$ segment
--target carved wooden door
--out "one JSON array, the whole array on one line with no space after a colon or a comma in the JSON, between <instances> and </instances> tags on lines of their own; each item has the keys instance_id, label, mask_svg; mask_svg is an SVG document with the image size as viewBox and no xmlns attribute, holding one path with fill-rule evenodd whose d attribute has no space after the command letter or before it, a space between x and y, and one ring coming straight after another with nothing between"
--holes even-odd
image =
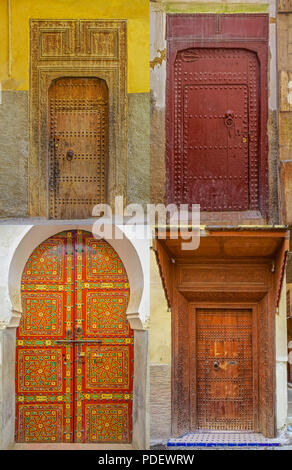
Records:
<instances>
[{"instance_id":1,"label":"carved wooden door","mask_svg":"<svg viewBox=\"0 0 292 470\"><path fill-rule=\"evenodd\" d=\"M68 219L91 217L94 204L106 202L106 192L108 149L108 90L105 81L97 78L64 78L54 81L49 90L49 218Z\"/></svg>"},{"instance_id":2,"label":"carved wooden door","mask_svg":"<svg viewBox=\"0 0 292 470\"><path fill-rule=\"evenodd\" d=\"M25 266L22 279L22 297L23 313L17 333L16 368L16 442L131 442L133 371L133 333L125 316L129 297L129 286L126 271L117 253L106 241L94 239L90 233L81 231L68 231L57 235L43 242L31 255Z\"/></svg>"},{"instance_id":3,"label":"carved wooden door","mask_svg":"<svg viewBox=\"0 0 292 470\"><path fill-rule=\"evenodd\" d=\"M259 91L259 67L255 53L244 49L230 48L190 48L178 52L174 64L174 83L168 92L172 95L168 102L172 104L172 122L168 120L168 127L173 126L173 149L169 146L168 154L174 154L174 166L171 171L172 178L168 183L174 186L168 190L168 194L173 194L175 203L200 204L202 211L240 211L259 208Z\"/></svg>"},{"instance_id":4,"label":"carved wooden door","mask_svg":"<svg viewBox=\"0 0 292 470\"><path fill-rule=\"evenodd\" d=\"M252 347L252 310L198 309L196 313L196 345L197 350L196 365L197 399L196 420L198 428L225 430L254 430L253 366Z\"/></svg>"}]
</instances>

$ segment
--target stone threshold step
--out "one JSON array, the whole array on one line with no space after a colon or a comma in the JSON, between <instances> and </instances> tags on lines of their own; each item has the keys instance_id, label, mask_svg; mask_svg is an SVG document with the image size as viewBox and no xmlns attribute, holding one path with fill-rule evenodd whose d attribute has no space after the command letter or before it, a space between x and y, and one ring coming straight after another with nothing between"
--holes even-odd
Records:
<instances>
[{"instance_id":1,"label":"stone threshold step","mask_svg":"<svg viewBox=\"0 0 292 470\"><path fill-rule=\"evenodd\" d=\"M199 431L194 433L188 433L181 437L168 439L167 444L168 447L180 447L184 446L191 447L214 447L218 446L233 447L277 447L281 445L279 439L271 439L264 437L261 433L245 432L223 432L217 431L211 432L203 431Z\"/></svg>"}]
</instances>

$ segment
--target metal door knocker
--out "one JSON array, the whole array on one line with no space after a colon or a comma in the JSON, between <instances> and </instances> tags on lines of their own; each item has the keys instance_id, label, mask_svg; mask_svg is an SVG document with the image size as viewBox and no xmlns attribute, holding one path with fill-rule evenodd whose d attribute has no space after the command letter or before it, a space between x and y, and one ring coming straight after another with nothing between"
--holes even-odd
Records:
<instances>
[{"instance_id":1,"label":"metal door knocker","mask_svg":"<svg viewBox=\"0 0 292 470\"><path fill-rule=\"evenodd\" d=\"M66 158L69 162L70 161L73 159L74 154L73 149L72 151L71 149L67 151Z\"/></svg>"},{"instance_id":2,"label":"metal door knocker","mask_svg":"<svg viewBox=\"0 0 292 470\"><path fill-rule=\"evenodd\" d=\"M227 110L224 117L224 122L227 127L229 128L233 126L234 126L234 112L231 110Z\"/></svg>"}]
</instances>

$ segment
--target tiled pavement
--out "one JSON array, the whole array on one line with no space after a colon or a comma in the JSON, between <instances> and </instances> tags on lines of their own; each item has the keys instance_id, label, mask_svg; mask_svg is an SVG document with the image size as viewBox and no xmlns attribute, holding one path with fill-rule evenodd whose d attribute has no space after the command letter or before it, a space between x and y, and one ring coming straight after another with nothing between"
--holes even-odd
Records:
<instances>
[{"instance_id":1,"label":"tiled pavement","mask_svg":"<svg viewBox=\"0 0 292 470\"><path fill-rule=\"evenodd\" d=\"M228 447L253 447L257 446L262 447L276 447L280 445L280 439L268 439L261 434L252 432L212 431L213 432L200 430L194 433L188 433L182 437L169 439L167 442L168 447L179 447L183 446L190 447L217 447L221 446Z\"/></svg>"}]
</instances>

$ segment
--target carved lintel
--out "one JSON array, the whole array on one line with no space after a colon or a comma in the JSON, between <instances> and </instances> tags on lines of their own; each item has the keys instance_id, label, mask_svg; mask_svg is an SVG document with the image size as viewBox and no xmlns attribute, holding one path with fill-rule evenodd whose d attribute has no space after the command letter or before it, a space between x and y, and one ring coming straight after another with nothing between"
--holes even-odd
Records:
<instances>
[{"instance_id":1,"label":"carved lintel","mask_svg":"<svg viewBox=\"0 0 292 470\"><path fill-rule=\"evenodd\" d=\"M292 0L278 0L278 13L285 13L292 12Z\"/></svg>"}]
</instances>

